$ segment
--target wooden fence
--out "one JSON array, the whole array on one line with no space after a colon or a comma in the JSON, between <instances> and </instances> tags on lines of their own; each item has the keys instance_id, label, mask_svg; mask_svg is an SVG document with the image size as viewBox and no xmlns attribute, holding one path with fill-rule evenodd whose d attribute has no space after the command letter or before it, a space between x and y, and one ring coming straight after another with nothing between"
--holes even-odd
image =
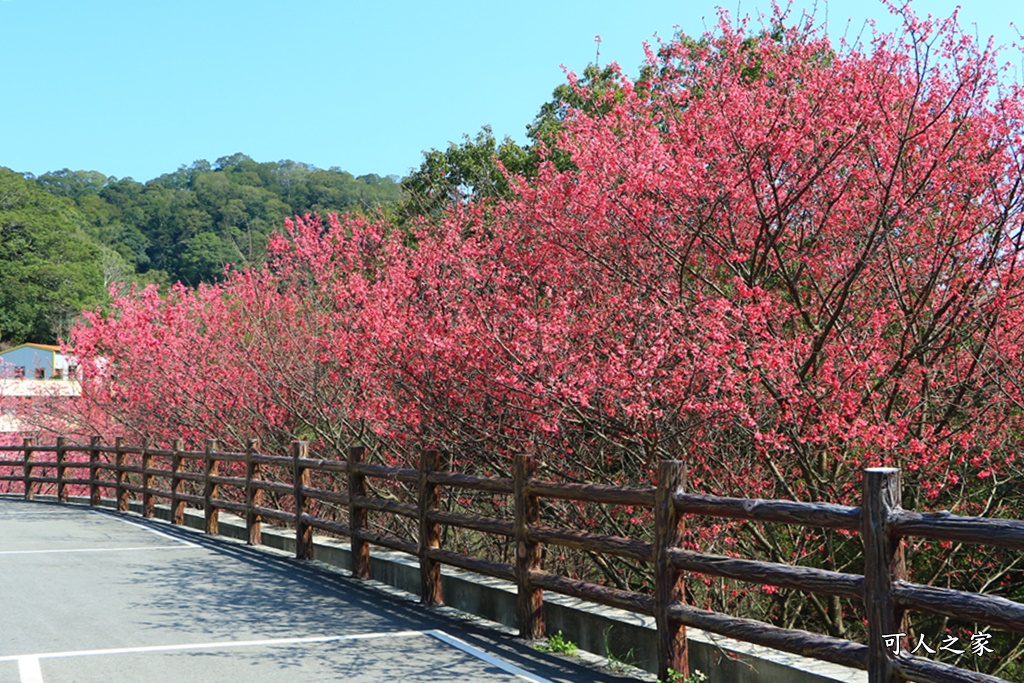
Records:
<instances>
[{"instance_id":1,"label":"wooden fence","mask_svg":"<svg viewBox=\"0 0 1024 683\"><path fill-rule=\"evenodd\" d=\"M104 490L113 490L118 510L127 511L132 498L140 500L144 516L153 516L157 499L169 501L172 523L182 524L185 504L204 510L206 533L216 533L221 509L245 518L250 543L260 544L262 520L273 520L295 527L297 558L312 559L314 528L350 539L354 577L369 578L371 544L418 556L422 603L442 605L441 564L515 582L518 590L517 618L521 637L535 639L545 636L543 590L655 617L657 629L660 680L669 680L670 671L687 672L686 625L756 644L868 671L871 683L902 681L998 683L1001 679L913 655L905 650L893 655L891 634L904 633L906 609L980 622L1019 633L1024 632L1024 605L1000 597L962 592L908 582L903 557L903 537L914 537L1024 549L1024 521L909 512L900 508L900 470L874 467L864 471L862 506L721 497L685 493L685 465L677 460L660 462L657 487L626 487L545 481L536 477L537 461L533 456L516 456L511 478L492 478L443 471L437 450L422 450L418 469L393 468L363 462L364 448L351 447L346 461L310 458L305 442L294 442L289 456L260 453L254 440L243 453L218 452L216 440L207 441L205 451L186 451L179 440L170 450L127 445L119 438L112 447L93 437L89 445L75 445L60 437L54 445L40 446L27 439L21 446L0 448L0 481L19 483L30 500L44 483L55 487L58 500L68 501L71 486L88 490L91 505L99 505ZM698 515L859 532L864 544L865 575L693 552L680 548L686 517ZM863 601L868 645L697 608L683 602L683 572L691 572ZM647 595L576 580L544 571L540 551L545 544L625 557L653 565L655 591ZM653 509L656 526L653 543L541 524L539 500L545 498ZM496 562L441 548L443 525L513 538L516 550L514 564ZM514 506L513 521L439 509L442 487L510 495ZM367 510L406 517L419 527L416 540L368 529ZM401 482L416 487L415 504L368 495L367 479ZM313 501L347 507L348 524L310 514ZM314 472L345 478L344 492L313 487ZM245 477L221 475L222 463L243 463ZM291 482L272 481L263 476L267 466L289 473ZM268 492L293 503L285 506L268 504ZM87 460L69 461L69 453L88 454ZM234 496L222 496L222 487L234 488ZM203 494L185 492L186 481Z\"/></svg>"}]
</instances>

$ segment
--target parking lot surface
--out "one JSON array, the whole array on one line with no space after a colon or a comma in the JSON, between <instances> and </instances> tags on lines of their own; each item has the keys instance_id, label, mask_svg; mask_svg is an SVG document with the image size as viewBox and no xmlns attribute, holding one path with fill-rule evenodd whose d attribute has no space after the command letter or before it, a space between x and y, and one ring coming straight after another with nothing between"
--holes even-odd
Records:
<instances>
[{"instance_id":1,"label":"parking lot surface","mask_svg":"<svg viewBox=\"0 0 1024 683\"><path fill-rule=\"evenodd\" d=\"M0 606L0 682L29 683L136 681L217 681L234 682L292 681L513 682L557 683L631 680L537 651L505 633L447 613L424 609L323 568L163 523L92 508L0 497L0 572L5 588Z\"/></svg>"}]
</instances>

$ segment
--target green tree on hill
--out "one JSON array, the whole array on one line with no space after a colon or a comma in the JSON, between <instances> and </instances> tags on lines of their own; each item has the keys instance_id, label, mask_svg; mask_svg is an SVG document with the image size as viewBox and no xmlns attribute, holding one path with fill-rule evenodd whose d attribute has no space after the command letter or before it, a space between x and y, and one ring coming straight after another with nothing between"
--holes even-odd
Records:
<instances>
[{"instance_id":1,"label":"green tree on hill","mask_svg":"<svg viewBox=\"0 0 1024 683\"><path fill-rule=\"evenodd\" d=\"M64 335L81 310L95 305L104 299L99 249L81 230L83 219L70 200L55 197L19 174L6 169L0 169L0 343L20 343L25 341L52 342Z\"/></svg>"},{"instance_id":2,"label":"green tree on hill","mask_svg":"<svg viewBox=\"0 0 1024 683\"><path fill-rule=\"evenodd\" d=\"M213 163L202 159L142 184L128 178L119 180L94 171L62 170L37 177L37 185L52 195L71 198L84 218L87 234L105 250L105 263L139 279L161 283L180 281L191 285L219 280L227 263L239 268L260 261L269 235L281 229L287 217L312 213L372 212L400 201L401 187L394 179L371 175L356 177L337 168L323 169L290 160L260 163L241 153L219 158ZM120 266L112 253L125 261Z\"/></svg>"}]
</instances>

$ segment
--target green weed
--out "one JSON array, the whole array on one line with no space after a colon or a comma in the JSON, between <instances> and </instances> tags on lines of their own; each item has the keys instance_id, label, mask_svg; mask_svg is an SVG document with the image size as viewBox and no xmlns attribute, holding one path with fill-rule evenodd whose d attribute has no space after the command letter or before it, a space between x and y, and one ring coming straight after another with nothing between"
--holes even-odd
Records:
<instances>
[{"instance_id":1,"label":"green weed","mask_svg":"<svg viewBox=\"0 0 1024 683\"><path fill-rule=\"evenodd\" d=\"M571 656L576 654L578 647L573 641L566 639L563 635L561 629L555 634L549 635L545 643L535 645L536 649L546 651L569 655Z\"/></svg>"},{"instance_id":2,"label":"green weed","mask_svg":"<svg viewBox=\"0 0 1024 683\"><path fill-rule=\"evenodd\" d=\"M659 680L659 683L703 683L707 680L707 676L699 670L694 670L689 676L685 676L680 672L670 669L666 680Z\"/></svg>"}]
</instances>

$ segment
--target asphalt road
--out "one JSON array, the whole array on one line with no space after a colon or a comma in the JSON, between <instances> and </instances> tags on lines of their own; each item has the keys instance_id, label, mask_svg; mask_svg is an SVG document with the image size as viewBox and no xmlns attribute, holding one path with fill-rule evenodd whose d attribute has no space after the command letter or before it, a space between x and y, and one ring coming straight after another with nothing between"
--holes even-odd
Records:
<instances>
[{"instance_id":1,"label":"asphalt road","mask_svg":"<svg viewBox=\"0 0 1024 683\"><path fill-rule=\"evenodd\" d=\"M160 522L83 507L0 497L0 577L4 586L0 603L0 682L32 683L138 681L212 681L257 683L266 681L447 682L621 682L628 679L538 651L504 633L448 613L421 608L324 568Z\"/></svg>"}]
</instances>

